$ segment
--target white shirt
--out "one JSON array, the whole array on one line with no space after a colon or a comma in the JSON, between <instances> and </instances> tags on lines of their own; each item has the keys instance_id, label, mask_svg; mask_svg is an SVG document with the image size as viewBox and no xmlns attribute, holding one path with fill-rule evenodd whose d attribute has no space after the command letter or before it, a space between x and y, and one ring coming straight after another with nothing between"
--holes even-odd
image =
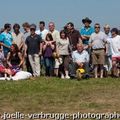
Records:
<instances>
[{"instance_id":1,"label":"white shirt","mask_svg":"<svg viewBox=\"0 0 120 120\"><path fill-rule=\"evenodd\" d=\"M84 62L82 63L86 62L89 62L89 55L87 51L85 50L83 50L80 54L77 50L72 53L73 62Z\"/></svg>"},{"instance_id":2,"label":"white shirt","mask_svg":"<svg viewBox=\"0 0 120 120\"><path fill-rule=\"evenodd\" d=\"M59 31L55 30L53 32L49 31L49 33L51 33L54 41L58 42L60 38L60 34Z\"/></svg>"},{"instance_id":3,"label":"white shirt","mask_svg":"<svg viewBox=\"0 0 120 120\"><path fill-rule=\"evenodd\" d=\"M115 36L117 37L111 38L111 43L110 41L112 53L112 57L120 57L120 50L119 52L120 46L120 36L119 35Z\"/></svg>"},{"instance_id":4,"label":"white shirt","mask_svg":"<svg viewBox=\"0 0 120 120\"><path fill-rule=\"evenodd\" d=\"M38 30L35 32L36 34L41 36L44 41L48 32L47 28L46 30L45 28L43 31Z\"/></svg>"}]
</instances>

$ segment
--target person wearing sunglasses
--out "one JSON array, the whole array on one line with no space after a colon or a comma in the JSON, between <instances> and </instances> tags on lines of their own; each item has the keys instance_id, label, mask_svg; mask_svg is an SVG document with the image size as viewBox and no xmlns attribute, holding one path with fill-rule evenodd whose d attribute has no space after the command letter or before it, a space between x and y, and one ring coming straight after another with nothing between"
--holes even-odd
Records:
<instances>
[{"instance_id":1,"label":"person wearing sunglasses","mask_svg":"<svg viewBox=\"0 0 120 120\"><path fill-rule=\"evenodd\" d=\"M92 51L92 63L94 67L94 74L95 78L98 78L98 69L100 69L100 78L103 78L103 67L105 60L105 45L107 42L107 37L104 32L100 31L100 24L98 23L97 22L94 26L95 32L90 36L89 45L91 47Z\"/></svg>"},{"instance_id":2,"label":"person wearing sunglasses","mask_svg":"<svg viewBox=\"0 0 120 120\"><path fill-rule=\"evenodd\" d=\"M41 55L42 51L42 38L38 35L35 33L36 29L36 25L34 24L33 23L30 27L30 36L28 36L25 42L26 44L26 50L28 53L28 57L30 62L31 68L32 66L33 76L35 77L40 76L40 59L39 55Z\"/></svg>"}]
</instances>

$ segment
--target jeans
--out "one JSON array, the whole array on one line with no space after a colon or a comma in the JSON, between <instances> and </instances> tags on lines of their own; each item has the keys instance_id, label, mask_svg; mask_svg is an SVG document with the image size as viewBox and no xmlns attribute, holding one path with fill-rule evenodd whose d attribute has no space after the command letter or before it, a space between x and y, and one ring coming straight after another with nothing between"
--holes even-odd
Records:
<instances>
[{"instance_id":1,"label":"jeans","mask_svg":"<svg viewBox=\"0 0 120 120\"><path fill-rule=\"evenodd\" d=\"M44 58L44 62L45 66L46 76L53 76L54 74L54 65L55 63L54 58Z\"/></svg>"}]
</instances>

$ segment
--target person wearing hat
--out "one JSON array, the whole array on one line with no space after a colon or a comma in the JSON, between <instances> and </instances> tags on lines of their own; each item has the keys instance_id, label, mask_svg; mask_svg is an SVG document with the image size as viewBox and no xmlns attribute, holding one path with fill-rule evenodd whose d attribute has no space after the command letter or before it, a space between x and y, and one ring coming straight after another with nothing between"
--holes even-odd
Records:
<instances>
[{"instance_id":1,"label":"person wearing hat","mask_svg":"<svg viewBox=\"0 0 120 120\"><path fill-rule=\"evenodd\" d=\"M92 23L92 19L91 21L87 16L86 18L82 19L82 23L85 25L80 29L81 38L82 36L82 41L86 49L88 48L88 46L90 35L94 32L94 28L89 25Z\"/></svg>"},{"instance_id":2,"label":"person wearing hat","mask_svg":"<svg viewBox=\"0 0 120 120\"><path fill-rule=\"evenodd\" d=\"M29 57L30 64L32 68L34 78L35 77L36 77L40 75L40 59L39 55L41 55L42 51L42 40L40 36L35 33L36 29L36 25L34 24L33 23L30 27L30 36L27 37L25 42L26 46L26 50L28 54L28 59Z\"/></svg>"}]
</instances>

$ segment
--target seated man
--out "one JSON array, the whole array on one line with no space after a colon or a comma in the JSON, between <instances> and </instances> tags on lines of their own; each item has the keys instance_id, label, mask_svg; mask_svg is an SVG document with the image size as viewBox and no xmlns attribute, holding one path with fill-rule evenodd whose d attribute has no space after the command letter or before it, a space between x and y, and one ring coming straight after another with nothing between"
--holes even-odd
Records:
<instances>
[{"instance_id":1,"label":"seated man","mask_svg":"<svg viewBox=\"0 0 120 120\"><path fill-rule=\"evenodd\" d=\"M76 75L76 71L80 66L81 68L82 63L83 64L85 71L85 73L89 73L89 63L88 65L89 59L89 55L87 51L85 50L84 49L84 45L82 44L77 44L77 50L72 53L72 57L73 61L72 68L70 72L71 72L71 76L75 76Z\"/></svg>"}]
</instances>

